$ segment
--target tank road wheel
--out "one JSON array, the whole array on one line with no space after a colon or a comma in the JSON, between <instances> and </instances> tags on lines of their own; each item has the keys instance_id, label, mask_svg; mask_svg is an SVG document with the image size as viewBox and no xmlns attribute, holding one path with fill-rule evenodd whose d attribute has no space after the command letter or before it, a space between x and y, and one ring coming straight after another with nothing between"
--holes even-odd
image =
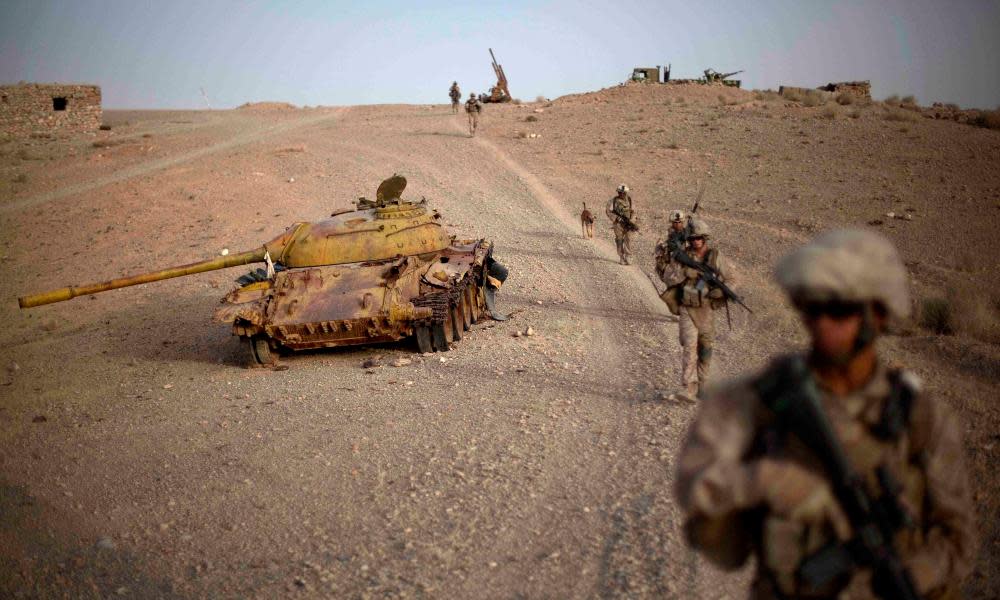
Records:
<instances>
[{"instance_id":1,"label":"tank road wheel","mask_svg":"<svg viewBox=\"0 0 1000 600\"><path fill-rule=\"evenodd\" d=\"M272 365L277 362L276 358L271 349L268 337L263 335L256 335L245 339L248 341L251 359L255 365Z\"/></svg>"},{"instance_id":2,"label":"tank road wheel","mask_svg":"<svg viewBox=\"0 0 1000 600\"><path fill-rule=\"evenodd\" d=\"M470 330L473 322L471 305L468 298L468 288L465 288L462 293L459 300L459 312L461 316L462 329L466 331Z\"/></svg>"},{"instance_id":3,"label":"tank road wheel","mask_svg":"<svg viewBox=\"0 0 1000 600\"><path fill-rule=\"evenodd\" d=\"M432 325L432 337L435 350L441 352L450 350L450 346L454 341L454 327L453 312L450 306L445 312L446 314L444 322L437 322Z\"/></svg>"},{"instance_id":4,"label":"tank road wheel","mask_svg":"<svg viewBox=\"0 0 1000 600\"><path fill-rule=\"evenodd\" d=\"M479 322L481 315L481 309L479 295L479 289L478 285L470 284L466 289L466 294L467 304L469 307L471 318L471 323L475 323Z\"/></svg>"},{"instance_id":5,"label":"tank road wheel","mask_svg":"<svg viewBox=\"0 0 1000 600\"><path fill-rule=\"evenodd\" d=\"M432 340L431 328L426 325L418 325L415 329L415 338L419 352L424 353L430 353L434 351L434 347Z\"/></svg>"},{"instance_id":6,"label":"tank road wheel","mask_svg":"<svg viewBox=\"0 0 1000 600\"><path fill-rule=\"evenodd\" d=\"M464 326L463 310L460 303L458 304L450 304L449 306L452 317L453 337L456 342L461 340L463 336Z\"/></svg>"}]
</instances>

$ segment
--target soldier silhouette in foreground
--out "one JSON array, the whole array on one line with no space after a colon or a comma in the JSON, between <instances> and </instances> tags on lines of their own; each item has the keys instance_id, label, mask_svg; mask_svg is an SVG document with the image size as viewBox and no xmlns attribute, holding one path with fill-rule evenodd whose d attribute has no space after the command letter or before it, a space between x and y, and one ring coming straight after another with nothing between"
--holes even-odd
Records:
<instances>
[{"instance_id":1,"label":"soldier silhouette in foreground","mask_svg":"<svg viewBox=\"0 0 1000 600\"><path fill-rule=\"evenodd\" d=\"M908 275L894 247L883 237L868 231L844 230L828 232L781 260L775 277L799 312L811 341L809 352L778 358L761 373L726 384L706 394L677 461L676 494L685 515L685 533L692 546L722 568L735 569L755 554L757 569L752 598L957 598L976 551L974 515L963 457L960 425L947 405L922 393L913 374L888 367L874 344L889 322L907 317L911 307L907 286Z\"/></svg>"}]
</instances>

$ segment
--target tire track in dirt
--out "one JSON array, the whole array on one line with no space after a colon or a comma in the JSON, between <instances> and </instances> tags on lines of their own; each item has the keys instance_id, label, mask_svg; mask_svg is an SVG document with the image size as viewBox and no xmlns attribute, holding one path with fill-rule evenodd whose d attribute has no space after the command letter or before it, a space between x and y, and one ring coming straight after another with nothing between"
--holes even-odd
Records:
<instances>
[{"instance_id":1,"label":"tire track in dirt","mask_svg":"<svg viewBox=\"0 0 1000 600\"><path fill-rule=\"evenodd\" d=\"M312 115L290 122L281 123L243 133L225 141L177 155L145 162L119 171L111 175L94 179L85 183L69 186L17 201L5 206L0 207L0 213L9 213L45 204L96 189L202 158L226 150L246 145L280 134L325 121L340 119L351 107L336 108L332 113Z\"/></svg>"},{"instance_id":2,"label":"tire track in dirt","mask_svg":"<svg viewBox=\"0 0 1000 600\"><path fill-rule=\"evenodd\" d=\"M596 302L601 311L574 311L578 329L589 332L590 342L587 360L610 377L604 390L581 396L585 402L581 410L588 422L600 423L612 452L600 460L589 464L587 475L573 473L580 465L566 465L567 469L550 472L544 477L546 489L556 490L579 484L577 476L608 483L596 495L605 495L600 505L614 508L605 515L602 529L580 532L585 537L598 536L600 550L584 561L584 567L594 564L598 581L590 591L606 599L628 594L634 584L662 595L683 582L689 582L688 592L696 585L692 556L673 567L670 557L688 554L675 526L658 522L669 486L649 481L628 467L630 453L643 451L649 431L642 399L637 400L629 370L636 362L636 348L623 334L620 324L606 317L627 306L631 325L660 336L663 320L648 318L665 312L658 296L649 292L650 282L637 266L623 269L616 264L617 254L605 240L585 241L576 238L576 221L538 178L482 137L475 142L488 159L499 163L500 170L488 169L491 174L508 173L493 185L516 186L509 192L493 193L519 204L521 199L527 203L523 209L513 209L514 205L499 207L498 214L524 214L541 232L562 229L574 235L564 237L555 232L550 243L560 246L566 242L594 258L573 261L581 285L570 286L559 283L575 306ZM413 175L437 179L434 172L443 168L430 157L409 155L379 147L349 144L353 153L400 163ZM566 524L550 516L534 519L534 526L560 528ZM595 289L589 280L612 283L613 289ZM573 444L574 433L564 432L559 444ZM553 253L548 264L557 268L562 258ZM451 164L451 157L439 157L440 164ZM511 248L508 253L518 254L528 248ZM562 390L549 388L548 395L566 393ZM660 505L660 514L651 509L655 501ZM540 504L534 514L545 516ZM489 207L480 204L474 211L479 212ZM454 208L469 210L464 204ZM669 550L661 546L665 539Z\"/></svg>"},{"instance_id":3,"label":"tire track in dirt","mask_svg":"<svg viewBox=\"0 0 1000 600\"><path fill-rule=\"evenodd\" d=\"M688 548L679 531L680 512L673 501L669 485L662 489L651 488L645 481L627 479L617 491L626 491L622 507L611 513L609 531L605 537L599 569L600 575L598 594L603 598L613 598L630 594L634 581L630 581L627 570L615 566L622 560L629 562L635 558L635 546L649 546L647 531L663 525L650 522L650 506L656 497L668 505L671 518L676 520L661 555L648 551L639 551L646 581L653 585L656 596L680 594L684 597L706 597L718 592L720 586L717 571L703 567L704 561ZM579 226L576 219L540 179L490 141L482 137L476 137L475 142L524 183L540 206L566 229L575 232ZM598 325L603 333L602 348L611 371L617 371L632 358L626 340L615 333L609 321L589 316L588 321ZM621 446L636 447L642 444L640 437L646 424L642 422L637 410L605 416ZM668 315L668 311L656 292L657 288L637 263L622 270L640 291L635 295L653 314ZM609 241L595 238L594 244L606 259L617 262L617 252ZM671 446L671 454L675 454L686 427L686 418L673 433L674 442ZM663 333L663 326L646 322L645 326ZM671 326L669 335L676 339L676 332ZM718 220L736 221L730 217ZM765 225L765 229L780 230ZM724 587L732 586L731 579Z\"/></svg>"},{"instance_id":4,"label":"tire track in dirt","mask_svg":"<svg viewBox=\"0 0 1000 600\"><path fill-rule=\"evenodd\" d=\"M714 573L699 568L701 560L683 543L677 526L668 534L665 548L652 548L648 533L662 524L651 523L651 505L657 495L671 507L670 515L679 519L680 514L675 508L669 490L652 488L645 481L627 478L615 493L624 492L622 506L610 514L609 529L605 536L599 561L599 580L597 592L601 598L613 598L630 594L636 575L620 563L634 560L638 545L642 572L641 580L652 586L656 596L670 595L682 588L684 597L704 597L710 590L717 589ZM475 142L526 186L537 203L568 231L576 232L578 225L577 221L541 180L487 139L477 137ZM584 320L601 333L600 343L593 346L602 349L609 372L625 372L624 366L632 359L627 343L606 319L589 316ZM623 412L615 410L607 413L595 412L590 413L610 425L611 435L620 439L616 446L630 448L641 447L645 425L636 409ZM640 290L634 297L655 314L666 315L668 311L656 293L657 288L636 263L620 272L627 273L635 291ZM617 252L607 240L595 239L593 243L604 258L617 263ZM646 327L662 332L663 327L653 323L644 323ZM621 303L605 291L605 298L616 304ZM679 562L670 559L678 556L684 557ZM675 432L679 437L684 432L680 430Z\"/></svg>"},{"instance_id":5,"label":"tire track in dirt","mask_svg":"<svg viewBox=\"0 0 1000 600\"><path fill-rule=\"evenodd\" d=\"M477 137L473 140L488 152L509 171L518 177L528 188L537 202L568 230L575 232L579 226L578 219L570 214L561 203L540 180L493 143L481 137ZM647 308L655 314L663 315L667 314L665 306L656 293L655 285L650 290L650 280L637 264L633 264L622 271L629 275L636 287L644 291L639 297ZM606 240L594 238L593 242L601 250L601 254L607 259L617 261L617 252Z\"/></svg>"}]
</instances>

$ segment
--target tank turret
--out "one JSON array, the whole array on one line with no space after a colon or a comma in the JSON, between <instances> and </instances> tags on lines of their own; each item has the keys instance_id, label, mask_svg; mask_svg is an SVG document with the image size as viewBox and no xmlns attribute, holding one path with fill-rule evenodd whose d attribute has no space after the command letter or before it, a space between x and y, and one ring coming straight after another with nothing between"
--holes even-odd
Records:
<instances>
[{"instance_id":1,"label":"tank turret","mask_svg":"<svg viewBox=\"0 0 1000 600\"><path fill-rule=\"evenodd\" d=\"M426 202L412 203L401 200L400 196L406 185L406 179L397 175L384 181L378 188L376 202L360 199L356 210L341 211L322 221L295 223L279 236L257 249L218 258L103 282L63 288L18 298L19 307L28 308L69 300L76 297L183 276L271 260L288 268L312 267L389 259L398 256L416 255L443 250L451 244L451 238L441 225L439 213L428 213Z\"/></svg>"}]
</instances>

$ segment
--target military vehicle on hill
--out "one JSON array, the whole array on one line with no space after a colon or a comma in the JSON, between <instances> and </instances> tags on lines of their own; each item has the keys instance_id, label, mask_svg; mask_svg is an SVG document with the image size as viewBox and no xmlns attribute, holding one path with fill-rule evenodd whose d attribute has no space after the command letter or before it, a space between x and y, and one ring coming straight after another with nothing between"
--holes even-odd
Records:
<instances>
[{"instance_id":1,"label":"military vehicle on hill","mask_svg":"<svg viewBox=\"0 0 1000 600\"><path fill-rule=\"evenodd\" d=\"M492 66L498 82L489 90L489 94L480 94L479 98L481 102L490 103L502 103L511 102L513 99L510 93L506 76L502 66L497 61L491 47L489 51L492 61Z\"/></svg>"},{"instance_id":2,"label":"military vehicle on hill","mask_svg":"<svg viewBox=\"0 0 1000 600\"><path fill-rule=\"evenodd\" d=\"M728 73L720 73L711 68L704 70L704 77L701 82L705 84L720 84L729 87L741 88L741 81L728 78L743 72L742 70Z\"/></svg>"}]
</instances>

